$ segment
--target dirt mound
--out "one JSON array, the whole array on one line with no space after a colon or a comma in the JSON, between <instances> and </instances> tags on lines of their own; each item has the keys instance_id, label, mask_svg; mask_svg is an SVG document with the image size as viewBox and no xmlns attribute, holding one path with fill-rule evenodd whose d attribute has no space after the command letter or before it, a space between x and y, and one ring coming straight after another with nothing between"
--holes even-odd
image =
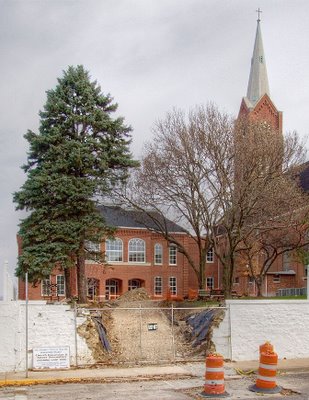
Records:
<instances>
[{"instance_id":1,"label":"dirt mound","mask_svg":"<svg viewBox=\"0 0 309 400\"><path fill-rule=\"evenodd\" d=\"M147 291L143 288L137 288L139 289L134 289L127 292L126 292L118 298L115 302L119 304L120 303L148 300L150 299L150 297Z\"/></svg>"}]
</instances>

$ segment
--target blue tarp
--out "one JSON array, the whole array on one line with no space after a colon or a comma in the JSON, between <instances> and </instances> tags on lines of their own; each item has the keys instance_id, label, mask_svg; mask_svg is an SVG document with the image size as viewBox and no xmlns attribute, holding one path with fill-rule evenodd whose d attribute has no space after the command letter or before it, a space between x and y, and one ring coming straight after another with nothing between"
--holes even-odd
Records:
<instances>
[{"instance_id":1,"label":"blue tarp","mask_svg":"<svg viewBox=\"0 0 309 400\"><path fill-rule=\"evenodd\" d=\"M104 326L100 317L92 317L93 322L94 321L99 334L100 340L102 344L102 346L107 350L105 351L109 352L112 350L109 342L107 337L106 330Z\"/></svg>"},{"instance_id":2,"label":"blue tarp","mask_svg":"<svg viewBox=\"0 0 309 400\"><path fill-rule=\"evenodd\" d=\"M192 344L193 348L199 345L205 340L210 327L212 323L214 317L217 313L217 310L213 309L209 310L206 310L192 316L189 316L186 320L187 324L191 326L192 330L192 335L194 339Z\"/></svg>"}]
</instances>

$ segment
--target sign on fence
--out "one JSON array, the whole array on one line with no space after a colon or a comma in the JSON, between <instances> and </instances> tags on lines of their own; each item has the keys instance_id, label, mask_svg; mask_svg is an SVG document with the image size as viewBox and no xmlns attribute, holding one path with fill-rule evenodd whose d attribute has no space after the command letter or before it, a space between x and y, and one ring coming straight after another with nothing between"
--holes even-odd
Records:
<instances>
[{"instance_id":1,"label":"sign on fence","mask_svg":"<svg viewBox=\"0 0 309 400\"><path fill-rule=\"evenodd\" d=\"M33 369L59 369L70 368L70 361L69 346L63 346L59 347L53 347L33 348Z\"/></svg>"}]
</instances>

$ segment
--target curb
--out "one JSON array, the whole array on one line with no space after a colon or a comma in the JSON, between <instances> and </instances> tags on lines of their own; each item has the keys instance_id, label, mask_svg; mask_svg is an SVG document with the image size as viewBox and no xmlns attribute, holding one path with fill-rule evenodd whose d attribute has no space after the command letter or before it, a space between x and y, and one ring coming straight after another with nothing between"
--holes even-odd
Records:
<instances>
[{"instance_id":1,"label":"curb","mask_svg":"<svg viewBox=\"0 0 309 400\"><path fill-rule=\"evenodd\" d=\"M146 381L173 380L174 379L185 379L196 378L196 376L191 374L167 374L165 375L142 375L138 376L118 377L94 377L72 378L60 378L38 379L27 378L23 379L13 380L0 380L0 387L24 386L41 385L55 384L78 383L89 383L93 382L98 383L116 383L123 382Z\"/></svg>"},{"instance_id":2,"label":"curb","mask_svg":"<svg viewBox=\"0 0 309 400\"><path fill-rule=\"evenodd\" d=\"M80 382L84 379L78 378L64 378L58 379L60 378L51 379L53 378L47 379L30 379L24 378L26 379L12 380L0 380L0 387L19 386L28 386L41 384L46 385L46 384L59 383L75 383Z\"/></svg>"}]
</instances>

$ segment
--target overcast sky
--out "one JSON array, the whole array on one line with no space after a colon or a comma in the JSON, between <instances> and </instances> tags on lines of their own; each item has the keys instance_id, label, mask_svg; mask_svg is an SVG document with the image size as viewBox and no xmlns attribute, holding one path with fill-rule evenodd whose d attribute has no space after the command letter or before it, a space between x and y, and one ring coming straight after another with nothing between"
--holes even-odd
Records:
<instances>
[{"instance_id":1,"label":"overcast sky","mask_svg":"<svg viewBox=\"0 0 309 400\"><path fill-rule=\"evenodd\" d=\"M259 6L263 11L261 24L271 97L278 109L283 111L284 131L295 130L304 138L309 132L308 116L309 96L309 26L308 22L309 0L65 0L0 0L0 99L1 113L0 136L0 185L1 189L0 226L0 268L7 259L11 270L15 270L17 253L16 235L21 214L14 211L11 194L20 188L26 177L20 167L26 160L27 144L23 138L24 133L29 129L37 131L39 121L38 113L46 101L46 91L55 87L57 78L68 65L82 64L99 83L103 92L111 94L119 105L119 112L133 128L133 141L131 149L135 157L139 157L144 142L151 139L151 127L156 119L164 117L165 113L175 107L187 110L197 104L205 104L210 101L218 105L220 109L233 115L237 115L241 99L246 93L257 20L256 10Z\"/></svg>"}]
</instances>

